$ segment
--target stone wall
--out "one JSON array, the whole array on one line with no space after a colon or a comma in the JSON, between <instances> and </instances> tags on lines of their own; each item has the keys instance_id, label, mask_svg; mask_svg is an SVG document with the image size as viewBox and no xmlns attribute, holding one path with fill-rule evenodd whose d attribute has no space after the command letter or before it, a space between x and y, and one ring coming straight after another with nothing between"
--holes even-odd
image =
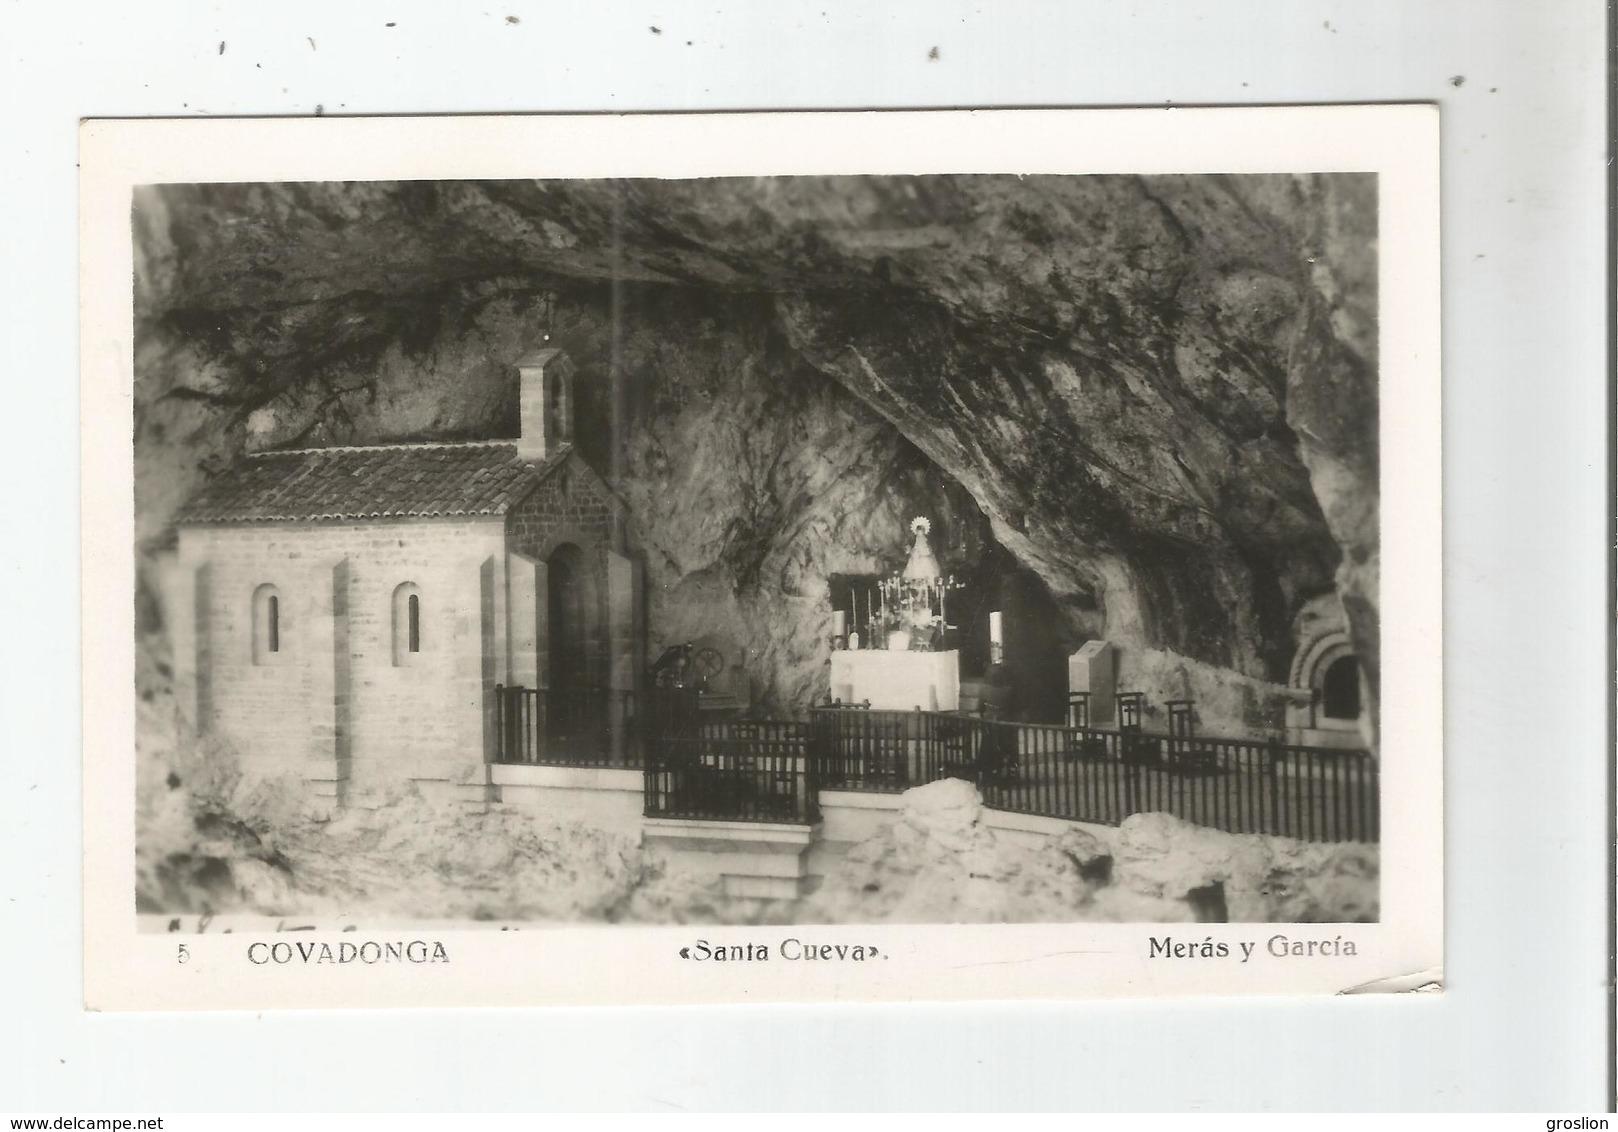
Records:
<instances>
[{"instance_id":1,"label":"stone wall","mask_svg":"<svg viewBox=\"0 0 1618 1132\"><path fill-rule=\"evenodd\" d=\"M1161 733L1168 732L1167 700L1184 699L1193 700L1196 729L1200 734L1236 738L1282 735L1287 725L1287 710L1297 697L1283 685L1247 676L1222 666L1208 664L1170 651L1135 647L1119 647L1117 654L1117 691L1145 693L1144 724L1146 731Z\"/></svg>"},{"instance_id":2,"label":"stone wall","mask_svg":"<svg viewBox=\"0 0 1618 1132\"><path fill-rule=\"evenodd\" d=\"M598 685L607 681L609 649L608 552L619 542L618 520L611 496L593 473L576 454L510 511L506 521L509 549L544 567L559 548L570 543L583 551L585 618L584 669L583 682ZM542 586L536 596L537 628L535 638L538 685L549 686L554 674L549 655L548 596ZM550 572L542 567L537 576L544 582Z\"/></svg>"},{"instance_id":3,"label":"stone wall","mask_svg":"<svg viewBox=\"0 0 1618 1132\"><path fill-rule=\"evenodd\" d=\"M377 790L402 778L475 779L485 764L487 686L504 676L504 531L499 521L423 521L408 523L336 523L185 528L180 532L179 584L191 597L173 602L177 693L201 731L218 733L240 752L245 767L260 773L295 772L336 792ZM252 593L262 584L276 585L280 601L280 653L254 663ZM393 593L404 582L414 583L420 593L420 651L395 663Z\"/></svg>"},{"instance_id":4,"label":"stone wall","mask_svg":"<svg viewBox=\"0 0 1618 1132\"><path fill-rule=\"evenodd\" d=\"M566 821L598 831L627 836L638 842L641 836L644 799L644 780L641 770L620 768L497 765L491 768L491 779L496 789L492 799L503 806L529 810L553 820Z\"/></svg>"},{"instance_id":5,"label":"stone wall","mask_svg":"<svg viewBox=\"0 0 1618 1132\"><path fill-rule=\"evenodd\" d=\"M610 496L597 478L576 454L511 510L507 518L507 528L511 536L511 549L541 561L562 542L574 541L587 550L596 547L606 548L613 544L615 529L615 510Z\"/></svg>"}]
</instances>

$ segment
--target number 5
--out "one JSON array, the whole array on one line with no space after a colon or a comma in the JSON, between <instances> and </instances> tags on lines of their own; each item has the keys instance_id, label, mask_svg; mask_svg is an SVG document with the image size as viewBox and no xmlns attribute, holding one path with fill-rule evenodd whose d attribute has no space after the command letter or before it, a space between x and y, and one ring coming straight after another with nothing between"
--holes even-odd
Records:
<instances>
[{"instance_id":1,"label":"number 5","mask_svg":"<svg viewBox=\"0 0 1618 1132\"><path fill-rule=\"evenodd\" d=\"M181 964L188 963L190 956L187 945L182 943L178 945L177 962Z\"/></svg>"}]
</instances>

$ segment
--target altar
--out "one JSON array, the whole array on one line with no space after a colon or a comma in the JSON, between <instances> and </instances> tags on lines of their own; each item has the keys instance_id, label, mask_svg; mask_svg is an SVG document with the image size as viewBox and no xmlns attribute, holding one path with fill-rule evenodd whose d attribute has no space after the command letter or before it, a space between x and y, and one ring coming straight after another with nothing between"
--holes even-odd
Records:
<instances>
[{"instance_id":1,"label":"altar","mask_svg":"<svg viewBox=\"0 0 1618 1132\"><path fill-rule=\"evenodd\" d=\"M872 709L909 711L915 709L952 712L959 708L959 651L934 651L878 650L839 650L831 653L831 694L845 702L860 703L869 699Z\"/></svg>"}]
</instances>

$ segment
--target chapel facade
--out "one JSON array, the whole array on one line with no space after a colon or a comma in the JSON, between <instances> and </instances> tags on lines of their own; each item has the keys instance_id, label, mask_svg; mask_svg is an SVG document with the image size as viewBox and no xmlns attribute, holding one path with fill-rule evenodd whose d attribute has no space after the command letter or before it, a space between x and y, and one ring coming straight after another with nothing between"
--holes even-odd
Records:
<instances>
[{"instance_id":1,"label":"chapel facade","mask_svg":"<svg viewBox=\"0 0 1618 1132\"><path fill-rule=\"evenodd\" d=\"M249 454L192 498L177 515L182 593L174 630L177 683L198 733L222 736L255 773L293 773L339 805L404 784L480 799L496 756L496 689L525 688L580 693L577 701L602 712L633 697L643 673L645 632L641 576L626 508L573 446L574 368L562 350L546 347L519 358L521 433L515 440L332 447Z\"/></svg>"}]
</instances>

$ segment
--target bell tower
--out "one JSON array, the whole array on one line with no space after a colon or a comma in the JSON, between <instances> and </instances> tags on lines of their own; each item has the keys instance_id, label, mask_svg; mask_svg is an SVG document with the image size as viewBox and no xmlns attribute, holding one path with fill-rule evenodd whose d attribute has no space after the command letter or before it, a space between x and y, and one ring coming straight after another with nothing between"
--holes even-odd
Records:
<instances>
[{"instance_id":1,"label":"bell tower","mask_svg":"<svg viewBox=\"0 0 1618 1132\"><path fill-rule=\"evenodd\" d=\"M537 461L545 459L573 439L573 386L574 366L564 351L558 347L545 346L522 355L516 363L520 377L520 435L517 442L518 454L523 459Z\"/></svg>"}]
</instances>

